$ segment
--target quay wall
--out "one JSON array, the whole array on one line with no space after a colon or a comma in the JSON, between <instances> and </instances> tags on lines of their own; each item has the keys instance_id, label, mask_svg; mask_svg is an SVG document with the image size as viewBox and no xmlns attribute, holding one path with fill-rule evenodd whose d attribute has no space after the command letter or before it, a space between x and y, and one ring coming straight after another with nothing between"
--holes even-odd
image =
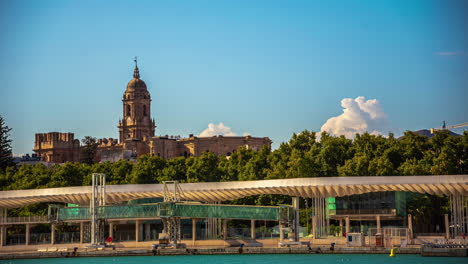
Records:
<instances>
[{"instance_id":1,"label":"quay wall","mask_svg":"<svg viewBox=\"0 0 468 264\"><path fill-rule=\"evenodd\" d=\"M63 252L12 252L0 254L0 260L13 259L55 258L82 257L128 256L150 256L185 255L213 255L236 254L389 254L390 248L372 248L368 247L350 248L335 248L334 252L324 248L319 251L317 247L308 248L306 247L273 248L255 247L249 248L227 247L225 248L198 248L176 249L169 249L171 248L153 250L147 249L141 249L119 248L115 250L108 248L101 250L88 250L80 249L75 253L71 251ZM420 248L402 248L398 250L397 254L420 254Z\"/></svg>"}]
</instances>

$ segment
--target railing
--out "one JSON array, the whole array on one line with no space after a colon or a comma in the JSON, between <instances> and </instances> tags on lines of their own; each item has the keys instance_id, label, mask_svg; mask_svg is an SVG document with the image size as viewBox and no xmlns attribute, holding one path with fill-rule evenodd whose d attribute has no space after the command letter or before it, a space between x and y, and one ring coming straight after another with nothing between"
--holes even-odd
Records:
<instances>
[{"instance_id":1,"label":"railing","mask_svg":"<svg viewBox=\"0 0 468 264\"><path fill-rule=\"evenodd\" d=\"M444 233L414 233L414 236L415 238L420 237L445 237L446 234Z\"/></svg>"},{"instance_id":2,"label":"railing","mask_svg":"<svg viewBox=\"0 0 468 264\"><path fill-rule=\"evenodd\" d=\"M280 236L278 227L273 227L271 228L262 229L260 228L256 228L255 233L255 238L258 239L272 239L279 238ZM228 228L228 238L231 239L251 239L251 229L249 228Z\"/></svg>"},{"instance_id":3,"label":"railing","mask_svg":"<svg viewBox=\"0 0 468 264\"><path fill-rule=\"evenodd\" d=\"M135 231L118 231L118 230L114 232L113 241L116 242L133 241L135 241ZM155 241L158 238L154 238Z\"/></svg>"},{"instance_id":4,"label":"railing","mask_svg":"<svg viewBox=\"0 0 468 264\"><path fill-rule=\"evenodd\" d=\"M408 235L408 228L380 228L380 230L379 230L376 228L369 228L368 231L368 235L370 236L374 236L378 233L380 233L385 237L407 237Z\"/></svg>"},{"instance_id":5,"label":"railing","mask_svg":"<svg viewBox=\"0 0 468 264\"><path fill-rule=\"evenodd\" d=\"M396 209L337 209L336 211L336 215L355 215L370 214L374 215L375 214L389 214L396 215Z\"/></svg>"},{"instance_id":6,"label":"railing","mask_svg":"<svg viewBox=\"0 0 468 264\"><path fill-rule=\"evenodd\" d=\"M8 235L6 239L6 245L24 245L26 242L26 238L25 234L18 234L14 235Z\"/></svg>"},{"instance_id":7,"label":"railing","mask_svg":"<svg viewBox=\"0 0 468 264\"><path fill-rule=\"evenodd\" d=\"M55 238L55 243L59 244L74 243L80 243L80 232L67 232L63 233L56 233Z\"/></svg>"},{"instance_id":8,"label":"railing","mask_svg":"<svg viewBox=\"0 0 468 264\"><path fill-rule=\"evenodd\" d=\"M76 243L80 243L80 232L65 232L63 233L55 233L55 243L58 244ZM51 244L51 233L30 233L30 239L29 243L32 245L47 244ZM26 242L26 234L15 234L13 235L8 235L6 239L7 245L24 245Z\"/></svg>"},{"instance_id":9,"label":"railing","mask_svg":"<svg viewBox=\"0 0 468 264\"><path fill-rule=\"evenodd\" d=\"M48 216L22 216L20 217L4 217L0 218L0 223L5 224L9 224L9 223L13 224L16 223L27 223L44 222L48 222Z\"/></svg>"},{"instance_id":10,"label":"railing","mask_svg":"<svg viewBox=\"0 0 468 264\"><path fill-rule=\"evenodd\" d=\"M48 233L31 233L30 236L30 244L50 244L51 242L51 234L50 232Z\"/></svg>"}]
</instances>

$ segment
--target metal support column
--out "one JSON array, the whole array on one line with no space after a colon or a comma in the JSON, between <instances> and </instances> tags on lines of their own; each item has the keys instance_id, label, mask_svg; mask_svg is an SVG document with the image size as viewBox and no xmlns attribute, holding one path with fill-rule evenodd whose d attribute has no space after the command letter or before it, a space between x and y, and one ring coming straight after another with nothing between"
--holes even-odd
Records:
<instances>
[{"instance_id":1,"label":"metal support column","mask_svg":"<svg viewBox=\"0 0 468 264\"><path fill-rule=\"evenodd\" d=\"M114 238L114 224L113 222L109 222L109 237Z\"/></svg>"},{"instance_id":2,"label":"metal support column","mask_svg":"<svg viewBox=\"0 0 468 264\"><path fill-rule=\"evenodd\" d=\"M29 245L30 243L30 230L31 226L30 224L26 224L25 229L26 229L25 234L25 245Z\"/></svg>"},{"instance_id":3,"label":"metal support column","mask_svg":"<svg viewBox=\"0 0 468 264\"><path fill-rule=\"evenodd\" d=\"M449 216L450 215L446 214L444 215L445 227L445 238L448 239L450 238L450 231Z\"/></svg>"},{"instance_id":4,"label":"metal support column","mask_svg":"<svg viewBox=\"0 0 468 264\"><path fill-rule=\"evenodd\" d=\"M7 222L7 208L0 208L0 223L6 224Z\"/></svg>"},{"instance_id":5,"label":"metal support column","mask_svg":"<svg viewBox=\"0 0 468 264\"><path fill-rule=\"evenodd\" d=\"M197 232L196 228L197 224L197 219L193 218L192 221L192 236L193 246L195 246L195 243Z\"/></svg>"},{"instance_id":6,"label":"metal support column","mask_svg":"<svg viewBox=\"0 0 468 264\"><path fill-rule=\"evenodd\" d=\"M279 226L280 242L283 242L284 240L284 226L285 225L281 224Z\"/></svg>"},{"instance_id":7,"label":"metal support column","mask_svg":"<svg viewBox=\"0 0 468 264\"><path fill-rule=\"evenodd\" d=\"M5 245L6 241L6 226L0 225L0 247L3 247Z\"/></svg>"},{"instance_id":8,"label":"metal support column","mask_svg":"<svg viewBox=\"0 0 468 264\"><path fill-rule=\"evenodd\" d=\"M381 233L381 219L380 215L376 215L376 223L377 233Z\"/></svg>"},{"instance_id":9,"label":"metal support column","mask_svg":"<svg viewBox=\"0 0 468 264\"><path fill-rule=\"evenodd\" d=\"M298 221L300 220L299 213L299 201L300 201L299 197L292 197L292 206L294 210L294 220L293 227L294 237L294 241L299 241L300 222Z\"/></svg>"},{"instance_id":10,"label":"metal support column","mask_svg":"<svg viewBox=\"0 0 468 264\"><path fill-rule=\"evenodd\" d=\"M346 233L349 233L350 231L350 221L349 216L346 216L345 219L345 229Z\"/></svg>"},{"instance_id":11,"label":"metal support column","mask_svg":"<svg viewBox=\"0 0 468 264\"><path fill-rule=\"evenodd\" d=\"M343 219L339 219L339 225L340 235L344 234L343 233Z\"/></svg>"},{"instance_id":12,"label":"metal support column","mask_svg":"<svg viewBox=\"0 0 468 264\"><path fill-rule=\"evenodd\" d=\"M412 218L411 214L409 214L407 215L408 229L408 235L410 242L412 242L413 236L413 231Z\"/></svg>"},{"instance_id":13,"label":"metal support column","mask_svg":"<svg viewBox=\"0 0 468 264\"><path fill-rule=\"evenodd\" d=\"M0 224L4 223L2 224L4 225L0 225L0 247L3 247L5 244L6 246L7 231L6 233L7 229L6 226L5 226L7 222L7 208L0 208Z\"/></svg>"},{"instance_id":14,"label":"metal support column","mask_svg":"<svg viewBox=\"0 0 468 264\"><path fill-rule=\"evenodd\" d=\"M80 222L80 244L84 243L84 222Z\"/></svg>"},{"instance_id":15,"label":"metal support column","mask_svg":"<svg viewBox=\"0 0 468 264\"><path fill-rule=\"evenodd\" d=\"M312 215L311 231L313 238L313 239L317 238L317 217L314 215L313 217Z\"/></svg>"},{"instance_id":16,"label":"metal support column","mask_svg":"<svg viewBox=\"0 0 468 264\"><path fill-rule=\"evenodd\" d=\"M55 243L55 229L56 225L57 224L53 223L51 225L51 245L54 245Z\"/></svg>"},{"instance_id":17,"label":"metal support column","mask_svg":"<svg viewBox=\"0 0 468 264\"><path fill-rule=\"evenodd\" d=\"M252 219L251 222L251 239L254 239L252 240L256 239L255 226L255 220Z\"/></svg>"},{"instance_id":18,"label":"metal support column","mask_svg":"<svg viewBox=\"0 0 468 264\"><path fill-rule=\"evenodd\" d=\"M134 241L139 242L140 240L140 220L136 220L135 223L135 238L136 240Z\"/></svg>"}]
</instances>

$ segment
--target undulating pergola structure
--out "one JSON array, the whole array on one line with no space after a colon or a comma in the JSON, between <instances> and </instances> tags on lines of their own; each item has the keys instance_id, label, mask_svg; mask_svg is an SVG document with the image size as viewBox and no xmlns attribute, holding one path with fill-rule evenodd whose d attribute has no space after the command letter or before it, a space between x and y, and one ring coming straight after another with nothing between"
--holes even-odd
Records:
<instances>
[{"instance_id":1,"label":"undulating pergola structure","mask_svg":"<svg viewBox=\"0 0 468 264\"><path fill-rule=\"evenodd\" d=\"M425 193L436 195L468 196L468 175L444 175L442 176L378 176L300 178L250 181L196 183L180 183L183 193L182 199L203 202L217 202L237 199L248 196L264 194L278 194L296 197L317 198L336 197L373 192L394 191ZM0 191L0 207L7 208L16 208L35 203L45 203L56 202L89 205L91 197L92 186L83 186L81 187L73 187L4 191ZM106 185L106 203L111 204L130 200L146 198L162 198L164 194L164 184L129 184L127 185Z\"/></svg>"},{"instance_id":2,"label":"undulating pergola structure","mask_svg":"<svg viewBox=\"0 0 468 264\"><path fill-rule=\"evenodd\" d=\"M325 225L324 198L331 197L337 197L376 192L410 192L449 196L451 200L451 212L450 225L446 215L446 230L450 227L453 233L458 235L467 232L468 200L468 175L442 175L438 176L374 176L352 177L327 177L283 179L229 182L187 183L179 183L182 192L181 200L215 203L242 198L248 196L267 194L287 195L293 197L293 203L298 219L299 197L306 198L313 198L313 204L315 211L314 226ZM9 208L16 208L35 203L66 203L89 206L92 198L92 186L83 186L81 187L72 187L5 191L0 191L0 208L3 208L2 212ZM106 205L119 204L126 201L147 198L163 198L165 194L164 184L131 184L127 185L109 185L105 186ZM1 232L4 237L6 222L6 216L4 212L0 217ZM380 217L376 216L378 228L380 225ZM349 217L346 221L347 233L349 226Z\"/></svg>"}]
</instances>

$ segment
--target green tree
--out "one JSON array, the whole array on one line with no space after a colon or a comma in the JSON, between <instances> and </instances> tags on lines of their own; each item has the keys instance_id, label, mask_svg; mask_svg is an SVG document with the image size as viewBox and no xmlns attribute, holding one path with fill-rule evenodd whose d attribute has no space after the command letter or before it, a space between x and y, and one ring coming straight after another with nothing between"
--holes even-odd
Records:
<instances>
[{"instance_id":1,"label":"green tree","mask_svg":"<svg viewBox=\"0 0 468 264\"><path fill-rule=\"evenodd\" d=\"M96 159L97 149L97 142L96 138L90 136L86 136L82 141L83 146L82 147L80 155L80 161L83 163L90 165L94 163L95 163Z\"/></svg>"},{"instance_id":2,"label":"green tree","mask_svg":"<svg viewBox=\"0 0 468 264\"><path fill-rule=\"evenodd\" d=\"M120 184L131 183L127 181L127 175L131 175L134 165L132 162L124 160L120 160L112 164L112 173L111 175L109 184Z\"/></svg>"},{"instance_id":3,"label":"green tree","mask_svg":"<svg viewBox=\"0 0 468 264\"><path fill-rule=\"evenodd\" d=\"M383 156L381 157L377 157L370 161L368 171L369 171L369 175L374 176L392 176L396 174L396 172L391 161L390 161L388 157Z\"/></svg>"},{"instance_id":4,"label":"green tree","mask_svg":"<svg viewBox=\"0 0 468 264\"><path fill-rule=\"evenodd\" d=\"M9 133L12 129L7 126L2 116L0 116L0 172L2 172L9 166L13 165L12 160L12 150L11 145L12 141L9 137Z\"/></svg>"},{"instance_id":5,"label":"green tree","mask_svg":"<svg viewBox=\"0 0 468 264\"><path fill-rule=\"evenodd\" d=\"M309 177L312 172L314 171L311 159L306 157L306 153L315 147L316 143L316 133L306 130L297 134L294 133L291 139L286 143L282 143L278 149L272 152L272 153L268 158L267 178L270 179L293 178L300 177Z\"/></svg>"},{"instance_id":6,"label":"green tree","mask_svg":"<svg viewBox=\"0 0 468 264\"><path fill-rule=\"evenodd\" d=\"M239 175L239 180L243 181L252 180L262 180L266 177L268 168L269 168L268 157L271 152L271 149L265 145L258 151L253 151L252 156L246 163L242 168Z\"/></svg>"},{"instance_id":7,"label":"green tree","mask_svg":"<svg viewBox=\"0 0 468 264\"><path fill-rule=\"evenodd\" d=\"M432 149L434 154L433 165L431 168L431 173L436 175L440 175L459 174L463 173L463 164L467 162L463 144L462 137L454 137L449 135L447 130L441 132L436 132L436 135L429 141L434 144L432 144Z\"/></svg>"},{"instance_id":8,"label":"green tree","mask_svg":"<svg viewBox=\"0 0 468 264\"><path fill-rule=\"evenodd\" d=\"M89 168L90 168L89 173L84 177L83 181L83 185L87 186L92 184L92 174L95 173L102 173L106 175L106 180L107 184L111 184L112 179L111 179L113 174L112 171L113 164L111 162L107 161L106 162L91 164Z\"/></svg>"},{"instance_id":9,"label":"green tree","mask_svg":"<svg viewBox=\"0 0 468 264\"><path fill-rule=\"evenodd\" d=\"M157 183L159 178L163 176L163 170L166 165L166 161L162 158L158 156L153 156L145 155L139 158L138 158L137 162L134 166L131 174L126 181L133 184L144 184Z\"/></svg>"},{"instance_id":10,"label":"green tree","mask_svg":"<svg viewBox=\"0 0 468 264\"><path fill-rule=\"evenodd\" d=\"M185 157L176 157L174 158L166 161L166 166L162 171L162 175L158 177L158 181L160 182L167 181L173 181L186 182L187 180L187 175L186 177L187 172L186 159Z\"/></svg>"},{"instance_id":11,"label":"green tree","mask_svg":"<svg viewBox=\"0 0 468 264\"><path fill-rule=\"evenodd\" d=\"M82 186L85 177L91 173L90 166L85 164L67 162L62 165L56 165L51 168L53 172L50 180L45 187L57 187L78 186Z\"/></svg>"},{"instance_id":12,"label":"green tree","mask_svg":"<svg viewBox=\"0 0 468 264\"><path fill-rule=\"evenodd\" d=\"M187 182L215 182L220 181L221 177L221 173L218 168L218 157L214 153L208 152L204 152L201 156L197 157L189 157L187 160L189 165L187 167Z\"/></svg>"},{"instance_id":13,"label":"green tree","mask_svg":"<svg viewBox=\"0 0 468 264\"><path fill-rule=\"evenodd\" d=\"M428 163L427 159L419 160L415 159L417 158L413 158L407 160L402 163L398 169L399 174L404 175L409 175L407 176L414 175L430 175L430 170L431 166L430 163Z\"/></svg>"},{"instance_id":14,"label":"green tree","mask_svg":"<svg viewBox=\"0 0 468 264\"><path fill-rule=\"evenodd\" d=\"M463 136L461 140L462 152L460 164L460 170L462 174L468 174L468 131L464 131Z\"/></svg>"},{"instance_id":15,"label":"green tree","mask_svg":"<svg viewBox=\"0 0 468 264\"><path fill-rule=\"evenodd\" d=\"M321 135L319 152L316 154L312 154L316 158L310 158L315 160L315 162L319 168L319 172L314 174L313 176L338 176L338 167L344 165L345 161L349 158L350 154L350 149L352 145L352 141L349 139L347 139L343 136L338 137L330 136L328 133L324 132Z\"/></svg>"},{"instance_id":16,"label":"green tree","mask_svg":"<svg viewBox=\"0 0 468 264\"><path fill-rule=\"evenodd\" d=\"M249 180L256 180L263 179L266 173L265 169L268 165L267 158L271 150L266 146L258 151L244 147L240 148L227 158L220 156L218 168L221 174L222 174L221 179L223 181L235 181L240 180L244 181Z\"/></svg>"},{"instance_id":17,"label":"green tree","mask_svg":"<svg viewBox=\"0 0 468 264\"><path fill-rule=\"evenodd\" d=\"M370 176L369 169L370 158L364 153L358 153L351 159L346 160L344 165L339 167L338 169L340 177L341 176Z\"/></svg>"},{"instance_id":18,"label":"green tree","mask_svg":"<svg viewBox=\"0 0 468 264\"><path fill-rule=\"evenodd\" d=\"M11 182L10 188L15 190L22 189L30 189L41 188L48 184L51 180L52 171L42 164L38 164L34 165L24 165L20 166L13 176Z\"/></svg>"},{"instance_id":19,"label":"green tree","mask_svg":"<svg viewBox=\"0 0 468 264\"><path fill-rule=\"evenodd\" d=\"M404 161L406 160L414 158L418 160L422 159L424 157L424 153L429 147L428 139L426 136L422 136L415 132L410 131L406 131L402 137L399 140L402 148L401 153Z\"/></svg>"}]
</instances>

